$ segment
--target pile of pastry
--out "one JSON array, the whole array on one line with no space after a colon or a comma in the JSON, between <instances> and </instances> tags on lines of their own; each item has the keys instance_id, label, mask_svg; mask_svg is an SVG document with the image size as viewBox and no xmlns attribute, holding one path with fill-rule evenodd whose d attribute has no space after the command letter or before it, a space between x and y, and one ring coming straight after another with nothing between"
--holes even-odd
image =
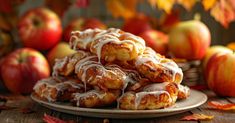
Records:
<instances>
[{"instance_id":1,"label":"pile of pastry","mask_svg":"<svg viewBox=\"0 0 235 123\"><path fill-rule=\"evenodd\" d=\"M125 32L119 29L111 28L106 30L94 29L89 29L82 31L75 31L71 33L70 44L71 48L77 51L76 53L65 57L61 59L57 59L53 68L53 72L52 77L38 81L34 88L34 93L39 98L51 102L68 101L79 107L85 107L94 108L108 106L116 107L119 109L133 110L140 109L156 109L168 107L174 105L178 99L186 99L189 95L189 88L185 86L180 85L183 77L182 71L173 60L164 57L145 45L145 41L141 38L130 33Z\"/></svg>"}]
</instances>

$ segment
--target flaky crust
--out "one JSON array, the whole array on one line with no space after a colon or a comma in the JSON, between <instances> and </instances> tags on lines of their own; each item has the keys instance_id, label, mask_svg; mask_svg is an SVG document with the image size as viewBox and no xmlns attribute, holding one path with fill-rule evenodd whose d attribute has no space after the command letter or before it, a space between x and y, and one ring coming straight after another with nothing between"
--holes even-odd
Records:
<instances>
[{"instance_id":1,"label":"flaky crust","mask_svg":"<svg viewBox=\"0 0 235 123\"><path fill-rule=\"evenodd\" d=\"M179 91L178 95L178 99L187 99L190 95L190 91L189 87L182 85L178 85Z\"/></svg>"},{"instance_id":2,"label":"flaky crust","mask_svg":"<svg viewBox=\"0 0 235 123\"><path fill-rule=\"evenodd\" d=\"M88 52L86 52L84 51L80 50L75 53L60 59L56 59L55 62L55 64L53 68L53 72L52 75L56 77L57 76L69 76L73 74L74 74L75 66L77 62L86 57L92 55Z\"/></svg>"},{"instance_id":3,"label":"flaky crust","mask_svg":"<svg viewBox=\"0 0 235 123\"><path fill-rule=\"evenodd\" d=\"M81 107L87 107L92 108L97 107L108 106L116 102L116 101L120 94L120 91L118 90L104 91L95 89L84 93L74 93L73 96L73 101L72 101L76 106Z\"/></svg>"},{"instance_id":4,"label":"flaky crust","mask_svg":"<svg viewBox=\"0 0 235 123\"><path fill-rule=\"evenodd\" d=\"M142 55L139 55L135 61L134 65L135 63L136 68L140 74L149 79L153 82L170 82L181 83L183 76L182 70L181 70L173 60L168 59L152 50L151 48L147 47Z\"/></svg>"},{"instance_id":5,"label":"flaky crust","mask_svg":"<svg viewBox=\"0 0 235 123\"><path fill-rule=\"evenodd\" d=\"M79 83L81 82L75 79L71 79L60 77L54 78L56 77L51 77L49 78L43 79L37 82L35 86L34 87L34 91L37 96L42 99L50 102L61 101L69 101L71 98L72 93L79 92L81 93L85 91L83 84Z\"/></svg>"},{"instance_id":6,"label":"flaky crust","mask_svg":"<svg viewBox=\"0 0 235 123\"><path fill-rule=\"evenodd\" d=\"M70 41L70 45L74 50L80 49L89 51L97 55L99 59L103 59L108 62L111 62L116 60L121 61L129 61L135 59L138 55L142 54L145 48L145 43L143 39L130 33L125 32L119 29L111 28L107 30L103 30L95 29L94 30L88 29L84 31L76 31L72 32L72 35Z\"/></svg>"},{"instance_id":7,"label":"flaky crust","mask_svg":"<svg viewBox=\"0 0 235 123\"><path fill-rule=\"evenodd\" d=\"M78 78L85 84L88 84L93 86L97 86L102 89L106 91L109 89L121 89L123 88L125 84L125 80L126 76L124 72L119 69L115 67L109 67L107 68L104 66L99 62L98 61L98 57L94 55L90 56L89 56L81 60L76 64L75 69L75 73L76 73Z\"/></svg>"},{"instance_id":8,"label":"flaky crust","mask_svg":"<svg viewBox=\"0 0 235 123\"><path fill-rule=\"evenodd\" d=\"M145 87L142 91L135 93L137 92L127 92L122 95L118 100L119 105L118 105L120 109L130 110L134 110L139 109L137 110L152 109L156 109L168 107L173 105L176 101L178 92L178 88L176 84L174 83L159 83L155 84L151 84L146 86Z\"/></svg>"}]
</instances>

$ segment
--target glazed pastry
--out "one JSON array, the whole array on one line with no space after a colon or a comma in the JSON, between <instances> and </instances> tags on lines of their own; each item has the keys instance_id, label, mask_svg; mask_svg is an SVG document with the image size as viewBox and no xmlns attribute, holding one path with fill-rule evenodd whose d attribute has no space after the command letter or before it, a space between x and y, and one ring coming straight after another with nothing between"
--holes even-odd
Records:
<instances>
[{"instance_id":1,"label":"glazed pastry","mask_svg":"<svg viewBox=\"0 0 235 123\"><path fill-rule=\"evenodd\" d=\"M104 91L96 89L83 93L75 93L74 92L72 101L76 106L81 107L87 107L92 108L97 107L108 106L116 102L116 101L120 94L120 91L118 90Z\"/></svg>"},{"instance_id":2,"label":"glazed pastry","mask_svg":"<svg viewBox=\"0 0 235 123\"><path fill-rule=\"evenodd\" d=\"M94 86L97 86L103 90L107 91L109 89L123 89L125 85L126 74L123 71L116 67L107 67L103 66L99 61L98 63L98 57L94 55L86 57L78 62L77 63L75 67L75 73L76 73L78 78L86 85L87 84Z\"/></svg>"},{"instance_id":3,"label":"glazed pastry","mask_svg":"<svg viewBox=\"0 0 235 123\"><path fill-rule=\"evenodd\" d=\"M142 91L135 93L137 92L132 92L132 91L124 93L118 100L118 108L128 110L139 110L152 109L156 109L165 108L173 105L176 101L178 93L178 89L177 84L173 83L163 82L165 83L156 83L145 86Z\"/></svg>"},{"instance_id":4,"label":"glazed pastry","mask_svg":"<svg viewBox=\"0 0 235 123\"><path fill-rule=\"evenodd\" d=\"M189 97L190 93L190 91L189 87L185 86L184 86L180 84L181 85L178 85L179 88L178 99L187 99L185 98Z\"/></svg>"},{"instance_id":5,"label":"glazed pastry","mask_svg":"<svg viewBox=\"0 0 235 123\"><path fill-rule=\"evenodd\" d=\"M72 34L70 41L70 45L73 49L78 50L78 49L85 50L89 51L97 55L99 59L103 59L108 62L111 62L116 60L121 61L129 61L135 59L138 55L142 54L145 48L145 41L141 38L130 33L125 32L119 29L111 28L110 28L106 30L94 29L89 29L82 31L74 31L70 34Z\"/></svg>"},{"instance_id":6,"label":"glazed pastry","mask_svg":"<svg viewBox=\"0 0 235 123\"><path fill-rule=\"evenodd\" d=\"M53 72L52 75L55 76L68 76L75 73L74 72L74 71L76 63L82 59L82 58L92 55L88 52L82 51L80 50L73 54L60 59L56 59L55 64L53 68Z\"/></svg>"},{"instance_id":7,"label":"glazed pastry","mask_svg":"<svg viewBox=\"0 0 235 123\"><path fill-rule=\"evenodd\" d=\"M183 76L182 70L177 65L173 60L168 59L161 55L156 53L155 51L148 47L147 47L142 55L139 55L135 61L135 63L134 63L138 72L148 79L153 82L170 82L181 83Z\"/></svg>"},{"instance_id":8,"label":"glazed pastry","mask_svg":"<svg viewBox=\"0 0 235 123\"><path fill-rule=\"evenodd\" d=\"M43 79L37 82L33 89L35 93L38 97L42 99L50 102L61 101L67 101L71 99L71 97L72 93L79 92L81 93L85 91L85 89L82 83L78 82L78 80L74 79L68 79L60 77L54 78L56 77L48 77L50 78Z\"/></svg>"}]
</instances>

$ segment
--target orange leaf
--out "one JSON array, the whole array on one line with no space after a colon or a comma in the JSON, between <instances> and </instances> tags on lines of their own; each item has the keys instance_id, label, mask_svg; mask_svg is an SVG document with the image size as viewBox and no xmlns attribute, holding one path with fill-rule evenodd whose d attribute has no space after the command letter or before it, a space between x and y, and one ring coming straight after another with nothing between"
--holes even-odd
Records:
<instances>
[{"instance_id":1,"label":"orange leaf","mask_svg":"<svg viewBox=\"0 0 235 123\"><path fill-rule=\"evenodd\" d=\"M182 5L182 6L188 10L191 10L193 6L194 6L197 1L198 0L177 0L178 3Z\"/></svg>"},{"instance_id":2,"label":"orange leaf","mask_svg":"<svg viewBox=\"0 0 235 123\"><path fill-rule=\"evenodd\" d=\"M208 102L208 105L214 108L214 109L225 110L235 110L235 104L226 104L215 101L212 101Z\"/></svg>"},{"instance_id":3,"label":"orange leaf","mask_svg":"<svg viewBox=\"0 0 235 123\"><path fill-rule=\"evenodd\" d=\"M166 13L170 13L173 6L175 2L175 0L148 0L149 4L154 7L156 6L160 9L164 10Z\"/></svg>"},{"instance_id":4,"label":"orange leaf","mask_svg":"<svg viewBox=\"0 0 235 123\"><path fill-rule=\"evenodd\" d=\"M229 23L235 20L235 9L233 5L233 2L232 2L228 0L220 0L220 2L219 0L213 8L212 8L210 13L215 19L216 20L219 22L226 28L228 27Z\"/></svg>"},{"instance_id":5,"label":"orange leaf","mask_svg":"<svg viewBox=\"0 0 235 123\"><path fill-rule=\"evenodd\" d=\"M202 0L202 5L203 5L205 10L208 10L212 8L215 4L217 0Z\"/></svg>"},{"instance_id":6,"label":"orange leaf","mask_svg":"<svg viewBox=\"0 0 235 123\"><path fill-rule=\"evenodd\" d=\"M206 120L211 120L215 117L211 115L199 114L193 114L191 115L185 116L182 118L181 119L181 120L188 121L193 121Z\"/></svg>"},{"instance_id":7,"label":"orange leaf","mask_svg":"<svg viewBox=\"0 0 235 123\"><path fill-rule=\"evenodd\" d=\"M117 18L120 17L124 17L122 18L127 19L133 17L136 13L136 7L138 0L106 0L106 5L108 9L111 13L113 17Z\"/></svg>"}]
</instances>

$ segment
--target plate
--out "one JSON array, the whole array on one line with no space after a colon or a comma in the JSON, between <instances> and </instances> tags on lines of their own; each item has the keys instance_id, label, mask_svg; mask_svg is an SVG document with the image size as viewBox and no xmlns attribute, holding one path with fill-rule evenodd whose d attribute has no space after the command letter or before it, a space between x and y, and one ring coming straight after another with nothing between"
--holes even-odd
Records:
<instances>
[{"instance_id":1,"label":"plate","mask_svg":"<svg viewBox=\"0 0 235 123\"><path fill-rule=\"evenodd\" d=\"M46 107L57 111L76 115L83 116L93 117L106 118L128 119L147 118L159 117L172 115L188 111L199 106L203 104L207 101L207 96L203 93L195 90L191 90L191 95L185 100L181 100L177 101L175 105L171 107L163 109L151 110L126 110L102 108L103 109L85 108L81 108L73 106L69 103L63 103L59 102L53 103L44 101L31 94L31 98L38 103Z\"/></svg>"}]
</instances>

